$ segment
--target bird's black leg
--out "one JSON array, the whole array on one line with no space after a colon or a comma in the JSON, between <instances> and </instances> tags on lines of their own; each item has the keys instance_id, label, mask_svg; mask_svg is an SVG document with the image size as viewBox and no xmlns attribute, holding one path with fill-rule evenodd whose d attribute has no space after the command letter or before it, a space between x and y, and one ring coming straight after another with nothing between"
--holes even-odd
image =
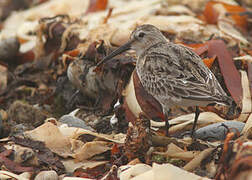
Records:
<instances>
[{"instance_id":1,"label":"bird's black leg","mask_svg":"<svg viewBox=\"0 0 252 180\"><path fill-rule=\"evenodd\" d=\"M169 122L166 115L165 116L165 133L167 137L169 134L169 126L170 128Z\"/></svg>"},{"instance_id":2,"label":"bird's black leg","mask_svg":"<svg viewBox=\"0 0 252 180\"><path fill-rule=\"evenodd\" d=\"M169 134L169 129L170 127L168 119L168 114L169 114L171 110L169 108L169 111L164 113L165 115L164 119L165 117L165 131L167 137Z\"/></svg>"},{"instance_id":3,"label":"bird's black leg","mask_svg":"<svg viewBox=\"0 0 252 180\"><path fill-rule=\"evenodd\" d=\"M194 134L198 119L200 112L199 108L200 107L196 106L195 116L192 129L191 132L191 136L193 139Z\"/></svg>"}]
</instances>

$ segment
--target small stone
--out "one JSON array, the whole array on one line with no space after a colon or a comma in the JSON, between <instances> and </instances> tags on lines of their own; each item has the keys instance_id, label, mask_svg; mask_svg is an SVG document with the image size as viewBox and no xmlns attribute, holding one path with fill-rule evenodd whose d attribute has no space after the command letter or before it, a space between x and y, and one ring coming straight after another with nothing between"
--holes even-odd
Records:
<instances>
[{"instance_id":1,"label":"small stone","mask_svg":"<svg viewBox=\"0 0 252 180\"><path fill-rule=\"evenodd\" d=\"M94 131L93 128L89 127L91 126L86 125L86 123L81 119L75 116L76 110L70 113L71 114L63 115L59 120L59 122L66 124L70 127L74 127L81 128L89 130Z\"/></svg>"},{"instance_id":2,"label":"small stone","mask_svg":"<svg viewBox=\"0 0 252 180\"><path fill-rule=\"evenodd\" d=\"M224 140L228 131L228 129L233 132L241 132L245 124L245 123L237 121L228 121L224 122L221 122L209 125L201 128L195 131L195 138L204 140L213 141Z\"/></svg>"}]
</instances>

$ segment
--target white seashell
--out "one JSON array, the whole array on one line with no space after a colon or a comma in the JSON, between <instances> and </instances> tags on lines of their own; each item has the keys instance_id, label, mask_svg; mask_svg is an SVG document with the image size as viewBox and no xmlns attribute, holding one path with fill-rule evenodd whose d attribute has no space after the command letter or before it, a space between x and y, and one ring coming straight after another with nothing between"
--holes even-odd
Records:
<instances>
[{"instance_id":1,"label":"white seashell","mask_svg":"<svg viewBox=\"0 0 252 180\"><path fill-rule=\"evenodd\" d=\"M56 172L52 170L50 171L42 171L38 174L37 175L35 178L35 180L58 180L58 176Z\"/></svg>"}]
</instances>

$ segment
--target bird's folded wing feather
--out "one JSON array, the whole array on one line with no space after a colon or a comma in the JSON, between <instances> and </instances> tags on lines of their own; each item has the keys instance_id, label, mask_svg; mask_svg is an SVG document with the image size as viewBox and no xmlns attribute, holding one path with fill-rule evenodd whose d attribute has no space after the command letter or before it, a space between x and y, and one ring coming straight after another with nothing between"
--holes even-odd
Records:
<instances>
[{"instance_id":1,"label":"bird's folded wing feather","mask_svg":"<svg viewBox=\"0 0 252 180\"><path fill-rule=\"evenodd\" d=\"M144 56L144 68L140 71L143 71L140 76L143 87L152 95L158 100L161 99L167 100L170 99L174 101L180 101L184 99L190 99L198 101L212 101L214 102L219 100L221 102L221 97L226 95L220 86L218 82L213 74L203 63L200 57L196 54L187 48L183 46L173 44L172 46L167 45L161 48L158 52L154 50Z\"/></svg>"}]
</instances>

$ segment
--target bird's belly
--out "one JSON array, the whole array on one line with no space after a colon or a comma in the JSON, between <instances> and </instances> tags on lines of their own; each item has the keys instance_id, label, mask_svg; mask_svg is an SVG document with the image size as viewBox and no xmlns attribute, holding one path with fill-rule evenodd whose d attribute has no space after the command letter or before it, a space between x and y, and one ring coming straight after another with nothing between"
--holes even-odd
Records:
<instances>
[{"instance_id":1,"label":"bird's belly","mask_svg":"<svg viewBox=\"0 0 252 180\"><path fill-rule=\"evenodd\" d=\"M126 104L127 102L128 107L130 110L135 116L135 117L139 117L139 115L142 111L143 112L137 100L135 92L134 84L133 79L133 74L135 73L132 73L130 80L128 84L123 92L124 93L122 93L125 98Z\"/></svg>"}]
</instances>

